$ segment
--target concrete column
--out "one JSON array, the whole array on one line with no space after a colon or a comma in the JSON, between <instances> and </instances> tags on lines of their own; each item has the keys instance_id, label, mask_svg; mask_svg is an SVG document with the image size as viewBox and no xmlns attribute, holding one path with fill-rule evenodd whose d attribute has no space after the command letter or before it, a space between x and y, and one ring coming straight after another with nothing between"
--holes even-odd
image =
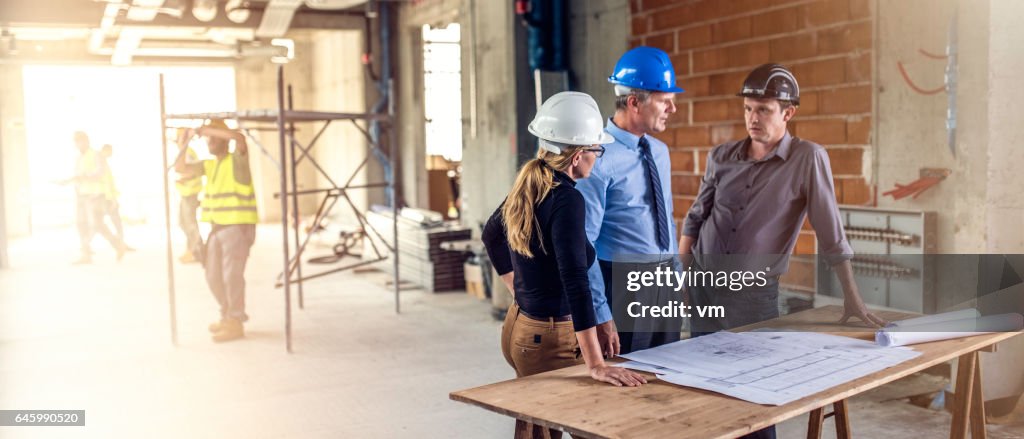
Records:
<instances>
[{"instance_id":1,"label":"concrete column","mask_svg":"<svg viewBox=\"0 0 1024 439\"><path fill-rule=\"evenodd\" d=\"M283 164L279 154L279 145L276 131L259 131L256 135L266 151L266 155L255 144L251 145L250 164L255 189L258 195L259 211L261 221L277 221L281 220L280 201L272 196L280 190L279 182L280 171L274 161ZM277 64L273 64L265 57L254 57L240 60L236 65L236 85L237 107L238 111L268 109L277 109ZM295 109L310 109L313 100L311 96L311 68L312 46L306 33L288 35L296 41L296 57L285 66L285 82L293 84ZM301 169L297 179L301 189L314 186L314 175ZM305 213L310 211L312 200L300 197L300 210ZM311 137L309 124L298 124L304 136ZM273 123L261 124L259 126L269 126Z\"/></svg>"},{"instance_id":2,"label":"concrete column","mask_svg":"<svg viewBox=\"0 0 1024 439\"><path fill-rule=\"evenodd\" d=\"M364 49L364 33L360 31L320 31L313 35L311 48L310 109L354 113L366 113L376 100L375 94L371 101L367 96L367 89L375 87L367 78L364 65L358 61ZM353 184L376 183L384 181L382 169L368 147L368 140L347 120L333 121L316 144L312 154L336 184L343 185L364 158L369 157L367 165L356 174ZM381 203L385 201L383 188L353 190L348 193L356 207L362 210L368 209L371 202ZM347 203L340 202L332 211L332 218L348 225L355 225L357 220ZM330 187L330 183L307 162L299 166L301 175L308 175L311 184L319 188ZM315 135L321 124L306 124L301 140L306 143ZM318 203L323 198L322 194L307 196L308 201ZM356 121L364 130L368 125L366 121ZM382 148L387 152L388 145L382 144Z\"/></svg>"},{"instance_id":3,"label":"concrete column","mask_svg":"<svg viewBox=\"0 0 1024 439\"><path fill-rule=\"evenodd\" d=\"M476 81L475 88L466 88L464 94L475 93L476 115L470 115L471 109L465 107L466 118L475 117L477 136L465 135L464 140L462 199L463 223L475 228L478 223L485 222L507 193L515 177L518 141L516 131L517 121L515 100L517 85L515 74L515 41L510 36L515 34L513 26L517 26L512 7L489 7L479 0L469 0L476 1L475 16L477 22L474 28L477 33L474 39L470 34L474 29L466 29L463 41L475 42L475 65L466 58L463 64L463 81L468 81L471 74L475 75Z\"/></svg>"},{"instance_id":4,"label":"concrete column","mask_svg":"<svg viewBox=\"0 0 1024 439\"><path fill-rule=\"evenodd\" d=\"M953 253L1024 253L1024 186L1021 182L1019 164L1024 162L1024 150L1019 145L1024 138L1024 127L1016 113L1016 104L1024 100L1024 87L1019 78L1024 65L1024 54L1018 49L1024 41L1024 31L1014 19L1024 13L1024 3L1004 0L959 0L959 72L961 80L958 86L958 154L954 172L961 176L955 189L955 208L951 219L948 214L939 217L955 223ZM984 394L987 401L1019 394L1024 390L1024 380L1019 366L1024 359L1024 339L1015 338L1000 344L997 353L981 355Z\"/></svg>"},{"instance_id":5,"label":"concrete column","mask_svg":"<svg viewBox=\"0 0 1024 439\"><path fill-rule=\"evenodd\" d=\"M630 13L628 0L567 0L570 17L569 23L570 43L570 63L574 88L592 95L598 103L603 116L610 117L614 112L614 91L607 78L611 73L618 58L629 48L628 41L630 30Z\"/></svg>"},{"instance_id":6,"label":"concrete column","mask_svg":"<svg viewBox=\"0 0 1024 439\"><path fill-rule=\"evenodd\" d=\"M945 126L947 96L945 92L927 95L916 92L898 71L897 63L901 63L915 85L924 89L943 87L946 62L927 57L918 52L944 53L950 21L957 3L951 0L883 0L878 3L876 61L878 68L875 149L877 156L876 180L879 207L933 211L938 213L938 253L954 253L953 237L956 227L952 213L956 208L958 188L974 177L970 174L958 171L938 185L921 194L918 199L906 198L896 200L881 193L894 188L896 184L907 184L919 178L919 168L953 168L972 159L961 154L957 158L949 151ZM985 76L982 71L961 70L961 78L974 81ZM961 66L970 62L961 58Z\"/></svg>"},{"instance_id":7,"label":"concrete column","mask_svg":"<svg viewBox=\"0 0 1024 439\"><path fill-rule=\"evenodd\" d=\"M958 107L957 159L952 168L957 179L941 183L945 185L953 183L954 210L949 213L941 212L940 221L954 223L952 248L939 248L939 253L982 253L986 251L986 213L983 204L988 195L989 183L987 176L989 141L989 97L990 93L989 66L989 1L958 1L957 10L959 15L958 30L959 59L958 66L959 78L957 99Z\"/></svg>"},{"instance_id":8,"label":"concrete column","mask_svg":"<svg viewBox=\"0 0 1024 439\"><path fill-rule=\"evenodd\" d=\"M1024 52L1020 49L1024 43L1024 28L1020 24L1019 16L1024 15L1024 3L1004 0L995 0L990 3L989 65L988 128L989 133L987 177L988 187L985 209L987 237L987 251L995 253L1024 253L1024 185L1020 167L1024 160L1024 125L1017 110L1020 103L1024 101L1024 83L1021 79L1024 68Z\"/></svg>"},{"instance_id":9,"label":"concrete column","mask_svg":"<svg viewBox=\"0 0 1024 439\"><path fill-rule=\"evenodd\" d=\"M3 91L0 95L0 153L1 158L0 163L0 182L3 186L3 197L0 197L0 213L4 218L7 238L26 236L31 233L31 219L30 200L31 192L24 118L24 90L22 78L22 66L17 64L0 64L0 87Z\"/></svg>"}]
</instances>

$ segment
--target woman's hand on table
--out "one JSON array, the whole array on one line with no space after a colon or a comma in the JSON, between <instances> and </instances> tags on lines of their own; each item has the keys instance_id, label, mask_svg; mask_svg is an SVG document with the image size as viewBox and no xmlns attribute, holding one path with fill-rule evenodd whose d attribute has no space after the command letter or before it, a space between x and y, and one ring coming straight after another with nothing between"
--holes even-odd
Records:
<instances>
[{"instance_id":1,"label":"woman's hand on table","mask_svg":"<svg viewBox=\"0 0 1024 439\"><path fill-rule=\"evenodd\" d=\"M592 378L598 381L609 383L616 386L620 386L637 387L648 382L645 377L631 370L625 368L602 365L590 369L590 374Z\"/></svg>"}]
</instances>

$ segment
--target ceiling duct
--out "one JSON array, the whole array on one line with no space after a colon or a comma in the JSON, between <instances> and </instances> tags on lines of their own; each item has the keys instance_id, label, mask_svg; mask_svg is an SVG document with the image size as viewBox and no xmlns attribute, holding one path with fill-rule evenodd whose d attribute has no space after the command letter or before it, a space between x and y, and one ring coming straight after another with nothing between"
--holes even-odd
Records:
<instances>
[{"instance_id":1,"label":"ceiling duct","mask_svg":"<svg viewBox=\"0 0 1024 439\"><path fill-rule=\"evenodd\" d=\"M152 21L160 10L164 3L164 0L133 0L132 5L128 10L126 14L126 19L133 21Z\"/></svg>"},{"instance_id":2,"label":"ceiling duct","mask_svg":"<svg viewBox=\"0 0 1024 439\"><path fill-rule=\"evenodd\" d=\"M305 4L308 8L323 10L334 10L347 9L367 2L365 0L305 0Z\"/></svg>"},{"instance_id":3,"label":"ceiling duct","mask_svg":"<svg viewBox=\"0 0 1024 439\"><path fill-rule=\"evenodd\" d=\"M89 40L88 51L95 54L102 47L107 35L113 27L117 17L120 11L124 5L120 3L110 2L105 5L103 17L101 19L99 28L93 29Z\"/></svg>"},{"instance_id":4,"label":"ceiling duct","mask_svg":"<svg viewBox=\"0 0 1024 439\"><path fill-rule=\"evenodd\" d=\"M289 27L295 12L302 4L303 0L271 0L264 9L262 21L256 31L256 36L262 38L274 38L284 36Z\"/></svg>"},{"instance_id":5,"label":"ceiling duct","mask_svg":"<svg viewBox=\"0 0 1024 439\"><path fill-rule=\"evenodd\" d=\"M130 64L133 56L141 43L143 36L143 30L135 28L126 28L121 30L118 40L115 44L114 51L111 58L111 64L116 65L126 65Z\"/></svg>"}]
</instances>

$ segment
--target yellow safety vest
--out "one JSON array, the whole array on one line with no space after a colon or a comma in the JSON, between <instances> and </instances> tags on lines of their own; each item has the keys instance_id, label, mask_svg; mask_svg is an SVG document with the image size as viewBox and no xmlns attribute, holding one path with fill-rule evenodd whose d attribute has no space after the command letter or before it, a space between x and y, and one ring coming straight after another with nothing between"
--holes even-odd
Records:
<instances>
[{"instance_id":1,"label":"yellow safety vest","mask_svg":"<svg viewBox=\"0 0 1024 439\"><path fill-rule=\"evenodd\" d=\"M90 148L86 152L80 155L76 163L76 177L86 177L76 181L76 190L79 195L102 195L106 192L102 178L94 177L100 164L100 160L98 152Z\"/></svg>"},{"instance_id":2,"label":"yellow safety vest","mask_svg":"<svg viewBox=\"0 0 1024 439\"><path fill-rule=\"evenodd\" d=\"M222 225L245 224L256 224L258 220L256 200L252 184L242 184L235 179L233 162L234 154L229 154L224 159L216 160L207 160L203 162L206 185L203 198L201 202L201 221Z\"/></svg>"},{"instance_id":3,"label":"yellow safety vest","mask_svg":"<svg viewBox=\"0 0 1024 439\"><path fill-rule=\"evenodd\" d=\"M103 187L104 191L104 195L107 200L115 200L118 198L119 194L116 188L112 171L110 168L109 163L106 163L106 168L102 177L101 178L101 183Z\"/></svg>"},{"instance_id":4,"label":"yellow safety vest","mask_svg":"<svg viewBox=\"0 0 1024 439\"><path fill-rule=\"evenodd\" d=\"M198 175L192 178L182 179L177 180L175 184L177 190L180 196L184 197L196 195L202 190L202 175ZM190 148L186 150L186 155L190 160L186 160L186 162L198 162L198 155Z\"/></svg>"}]
</instances>

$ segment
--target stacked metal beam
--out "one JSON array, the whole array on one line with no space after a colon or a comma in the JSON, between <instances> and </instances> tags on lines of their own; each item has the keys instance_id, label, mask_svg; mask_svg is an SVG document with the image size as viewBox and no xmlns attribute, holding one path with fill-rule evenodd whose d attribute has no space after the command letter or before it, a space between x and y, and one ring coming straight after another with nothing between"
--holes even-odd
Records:
<instances>
[{"instance_id":1,"label":"stacked metal beam","mask_svg":"<svg viewBox=\"0 0 1024 439\"><path fill-rule=\"evenodd\" d=\"M463 266L468 257L467 253L459 251L448 251L441 248L442 242L471 239L471 229L454 223L447 223L431 226L423 226L418 222L399 217L398 225L399 247L398 245L400 278L418 285L430 292L460 291L465 289ZM371 231L368 235L378 247L383 249L383 243L391 244L391 212L377 213L371 211L367 213L367 221L384 236L379 236ZM376 265L381 270L389 273L393 272L393 263L388 259ZM362 254L373 255L372 251L368 248ZM372 244L368 241L364 241L368 247Z\"/></svg>"}]
</instances>

